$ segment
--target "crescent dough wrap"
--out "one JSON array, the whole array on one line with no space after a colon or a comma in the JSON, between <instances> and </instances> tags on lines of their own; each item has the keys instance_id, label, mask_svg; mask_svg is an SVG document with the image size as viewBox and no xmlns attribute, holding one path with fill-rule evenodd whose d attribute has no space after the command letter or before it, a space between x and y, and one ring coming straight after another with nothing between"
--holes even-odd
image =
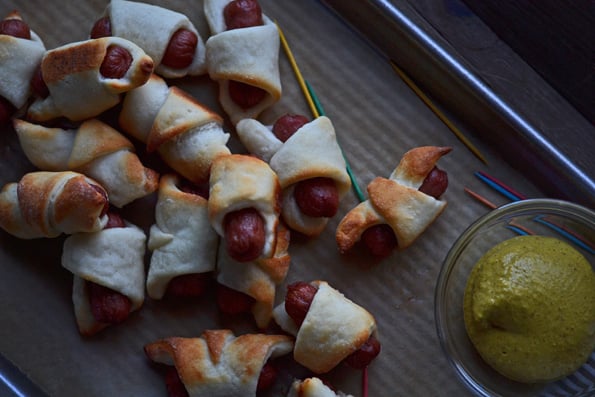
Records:
<instances>
[{"instance_id":1,"label":"crescent dough wrap","mask_svg":"<svg viewBox=\"0 0 595 397\"><path fill-rule=\"evenodd\" d=\"M388 224L394 232L398 243L398 249L404 249L412 244L442 212L446 206L446 201L437 199L418 190L427 176L441 157L451 151L450 147L425 146L412 149L405 154L400 162L388 179L379 177L371 181L367 188L369 199L359 204L345 215L339 224L336 231L336 240L341 252L347 251L360 239L363 232L370 227L379 224Z\"/></svg>"},{"instance_id":2,"label":"crescent dough wrap","mask_svg":"<svg viewBox=\"0 0 595 397\"><path fill-rule=\"evenodd\" d=\"M205 47L204 42L199 33L187 16L178 12L154 5L139 2L120 0L113 0L107 6L103 16L110 19L112 35L124 38L137 44L153 59L156 73L167 78L177 78L189 75L195 76L206 73L205 54ZM169 67L161 63L172 36L178 29L183 29L193 32L198 39L192 62L189 66L179 69Z\"/></svg>"},{"instance_id":3,"label":"crescent dough wrap","mask_svg":"<svg viewBox=\"0 0 595 397\"><path fill-rule=\"evenodd\" d=\"M220 248L217 266L217 281L221 284L250 296L256 301L251 309L257 325L260 329L265 329L270 323L274 306L277 286L284 281L288 271L291 259L288 250L290 239L289 230L280 224L278 230L275 250L272 258L240 263L230 258L225 249Z\"/></svg>"},{"instance_id":4,"label":"crescent dough wrap","mask_svg":"<svg viewBox=\"0 0 595 397\"><path fill-rule=\"evenodd\" d=\"M263 25L230 30L226 30L223 14L223 9L232 0L205 0L204 5L204 10L212 35L206 42L206 60L209 76L214 80L219 82L219 100L223 108L234 125L243 118L255 118L265 109L269 107L280 99L282 91L279 67L279 55L280 41L277 26L263 13ZM232 101L229 94L229 79L263 89L267 93L264 99L252 107L244 109Z\"/></svg>"},{"instance_id":5,"label":"crescent dough wrap","mask_svg":"<svg viewBox=\"0 0 595 397\"><path fill-rule=\"evenodd\" d=\"M173 174L168 174L161 177L157 202L155 212L156 223L151 226L148 244L148 249L152 251L147 281L147 291L149 296L154 299L161 299L164 295L171 280L179 275L210 272L215 270L218 240L218 236L209 223L207 208L207 200L199 195L187 193L180 190L177 185L180 181L179 177Z\"/></svg>"},{"instance_id":6,"label":"crescent dough wrap","mask_svg":"<svg viewBox=\"0 0 595 397\"><path fill-rule=\"evenodd\" d=\"M64 243L62 257L62 266L74 274L72 296L76 320L80 333L84 335L93 335L108 325L98 322L94 317L90 308L86 281L90 281L118 292L129 298L131 302L131 312L137 310L142 306L144 299L144 257L146 236L142 230L134 225L126 223L126 227L111 228L92 233L79 233L68 237Z\"/></svg>"},{"instance_id":7,"label":"crescent dough wrap","mask_svg":"<svg viewBox=\"0 0 595 397\"><path fill-rule=\"evenodd\" d=\"M0 34L0 82L0 95L6 99L17 109L23 107L26 103L31 94L30 86L31 78L39 65L46 50L44 44L40 38L33 30L30 31L31 39L18 38L12 36ZM14 11L4 19L14 19L23 20L18 12Z\"/></svg>"},{"instance_id":8,"label":"crescent dough wrap","mask_svg":"<svg viewBox=\"0 0 595 397\"><path fill-rule=\"evenodd\" d=\"M254 157L238 154L219 157L215 160L212 167L210 179L210 190L208 206L209 218L212 226L222 238L225 234L223 222L226 215L231 212L246 208L255 208L263 218L265 225L265 244L260 258L270 258L274 253L276 245L277 230L279 222L280 206L278 200L280 188L277 176L267 163Z\"/></svg>"},{"instance_id":9,"label":"crescent dough wrap","mask_svg":"<svg viewBox=\"0 0 595 397\"><path fill-rule=\"evenodd\" d=\"M336 393L324 384L319 378L312 377L302 380L295 380L292 385L286 397L353 397L352 395L348 395L340 391Z\"/></svg>"},{"instance_id":10,"label":"crescent dough wrap","mask_svg":"<svg viewBox=\"0 0 595 397\"><path fill-rule=\"evenodd\" d=\"M222 130L223 121L221 117L197 101L184 91L176 87L169 87L163 79L153 74L146 84L128 93L125 97L119 119L120 126L127 133L146 144L148 152L157 151L166 163L184 177L195 183L207 182L211 165L216 157L230 154L230 150L226 145L230 135Z\"/></svg>"},{"instance_id":11,"label":"crescent dough wrap","mask_svg":"<svg viewBox=\"0 0 595 397\"><path fill-rule=\"evenodd\" d=\"M45 121L63 116L71 120L77 121L94 117L114 106L120 102L120 94L128 91L145 83L152 73L153 67L153 61L141 48L132 42L118 37L106 37L72 43L47 51L43 57L41 64L42 74L49 91L49 96L45 99L37 98L28 109L28 118L34 121ZM100 68L108 48L113 45L119 46L127 50L132 57L132 63L122 78L107 78L101 75Z\"/></svg>"},{"instance_id":12,"label":"crescent dough wrap","mask_svg":"<svg viewBox=\"0 0 595 397\"><path fill-rule=\"evenodd\" d=\"M50 171L61 171L70 170L82 173L99 182L108 192L110 203L117 207L121 207L156 190L158 185L158 173L143 166L138 157L134 152L134 146L128 139L108 125L96 119L91 119L84 122L76 129L49 128L22 120L14 119L13 124L24 152L33 165L40 169Z\"/></svg>"},{"instance_id":13,"label":"crescent dough wrap","mask_svg":"<svg viewBox=\"0 0 595 397\"><path fill-rule=\"evenodd\" d=\"M328 222L329 218L308 216L302 213L297 204L293 193L295 184L301 181L317 177L326 177L334 180L339 194L339 199L343 198L351 187L351 182L346 169L346 164L340 148L337 141L335 131L331 121L326 116L321 116L306 124L300 128L284 143L277 138L272 131L272 127L268 127L253 119L243 119L237 124L236 129L240 139L250 152L270 163L271 168L277 173L283 192L282 217L289 227L309 236L315 236L320 234Z\"/></svg>"},{"instance_id":14,"label":"crescent dough wrap","mask_svg":"<svg viewBox=\"0 0 595 397\"><path fill-rule=\"evenodd\" d=\"M273 317L282 329L291 334L296 336L294 352L294 359L315 373L319 374L328 372L336 366L344 359L363 345L376 330L376 323L374 317L367 311L347 298L341 293L323 281L314 281L309 283L318 288L303 322L299 328L285 310L284 302L277 306L274 310Z\"/></svg>"},{"instance_id":15,"label":"crescent dough wrap","mask_svg":"<svg viewBox=\"0 0 595 397\"><path fill-rule=\"evenodd\" d=\"M291 338L284 335L246 334L237 337L229 330L207 330L198 338L191 338L171 337L145 345L145 353L153 361L169 365L174 365L190 397L206 396L213 397L246 396L244 397L256 396L257 383L264 364L271 358L275 358L289 353L293 347Z\"/></svg>"},{"instance_id":16,"label":"crescent dough wrap","mask_svg":"<svg viewBox=\"0 0 595 397\"><path fill-rule=\"evenodd\" d=\"M0 226L9 233L19 238L28 239L44 237L57 237L63 233L70 234L78 232L91 232L99 230L107 223L107 216L102 214L107 203L107 193L97 182L81 174L73 172L46 172L41 171L25 174L18 183L7 183L0 192Z\"/></svg>"}]
</instances>

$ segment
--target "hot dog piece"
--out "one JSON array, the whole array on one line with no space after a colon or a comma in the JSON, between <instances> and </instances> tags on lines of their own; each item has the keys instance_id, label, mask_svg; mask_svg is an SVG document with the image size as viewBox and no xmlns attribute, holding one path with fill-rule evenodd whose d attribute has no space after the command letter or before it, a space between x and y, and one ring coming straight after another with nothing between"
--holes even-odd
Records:
<instances>
[{"instance_id":1,"label":"hot dog piece","mask_svg":"<svg viewBox=\"0 0 595 397\"><path fill-rule=\"evenodd\" d=\"M413 243L442 212L447 203L439 198L449 185L446 173L436 167L437 160L451 151L450 147L425 146L412 149L406 153L388 179L380 177L375 178L368 186L369 199L359 204L345 215L336 229L336 240L341 252L346 252L359 241L363 242L374 256L382 258L390 254L392 248L404 249Z\"/></svg>"},{"instance_id":2,"label":"hot dog piece","mask_svg":"<svg viewBox=\"0 0 595 397\"><path fill-rule=\"evenodd\" d=\"M264 221L257 210L253 208L246 208L244 209L227 213L224 219L224 237L230 257L240 262L245 262L254 260L261 256L265 242L265 230Z\"/></svg>"},{"instance_id":3,"label":"hot dog piece","mask_svg":"<svg viewBox=\"0 0 595 397\"><path fill-rule=\"evenodd\" d=\"M348 356L345 360L347 364L356 369L363 369L368 366L381 351L381 346L379 341L372 335L360 348Z\"/></svg>"},{"instance_id":4,"label":"hot dog piece","mask_svg":"<svg viewBox=\"0 0 595 397\"><path fill-rule=\"evenodd\" d=\"M306 215L312 217L331 217L335 215L339 206L339 194L337 188L333 179L320 177L303 180L296 184L294 193L296 202L301 211Z\"/></svg>"},{"instance_id":5,"label":"hot dog piece","mask_svg":"<svg viewBox=\"0 0 595 397\"><path fill-rule=\"evenodd\" d=\"M257 385L257 390L258 392L270 389L276 380L278 372L278 369L274 365L267 361L261 370Z\"/></svg>"},{"instance_id":6,"label":"hot dog piece","mask_svg":"<svg viewBox=\"0 0 595 397\"><path fill-rule=\"evenodd\" d=\"M325 115L309 122L304 116L289 114L278 119L272 127L272 129L253 119L243 119L235 126L240 139L250 152L270 163L271 168L277 173L283 192L282 218L290 228L308 236L317 236L323 231L330 218L337 213L340 201L347 193L352 185L346 169L346 164L337 140L332 122Z\"/></svg>"},{"instance_id":7,"label":"hot dog piece","mask_svg":"<svg viewBox=\"0 0 595 397\"><path fill-rule=\"evenodd\" d=\"M105 56L100 68L100 72L103 77L117 79L124 77L132 63L132 57L129 51L119 46L112 45L107 48Z\"/></svg>"},{"instance_id":8,"label":"hot dog piece","mask_svg":"<svg viewBox=\"0 0 595 397\"><path fill-rule=\"evenodd\" d=\"M168 397L190 397L183 383L180 378L178 373L175 367L169 367L166 372L165 379L166 386Z\"/></svg>"},{"instance_id":9,"label":"hot dog piece","mask_svg":"<svg viewBox=\"0 0 595 397\"><path fill-rule=\"evenodd\" d=\"M246 313L250 311L255 302L253 298L246 294L223 285L219 283L217 290L217 303L219 308L223 313L231 315L237 315L242 313Z\"/></svg>"},{"instance_id":10,"label":"hot dog piece","mask_svg":"<svg viewBox=\"0 0 595 397\"><path fill-rule=\"evenodd\" d=\"M17 110L23 108L32 94L30 84L31 79L45 52L45 46L40 38L22 19L18 11L13 11L4 19L0 21L0 82L0 124L6 124Z\"/></svg>"},{"instance_id":11,"label":"hot dog piece","mask_svg":"<svg viewBox=\"0 0 595 397\"><path fill-rule=\"evenodd\" d=\"M49 95L49 90L43 78L41 67L38 67L32 77L31 82L31 88L34 94L35 95L43 99L47 98Z\"/></svg>"},{"instance_id":12,"label":"hot dog piece","mask_svg":"<svg viewBox=\"0 0 595 397\"><path fill-rule=\"evenodd\" d=\"M266 91L262 89L255 86L232 80L229 83L229 95L232 101L238 106L245 110L255 106L264 99L266 95Z\"/></svg>"},{"instance_id":13,"label":"hot dog piece","mask_svg":"<svg viewBox=\"0 0 595 397\"><path fill-rule=\"evenodd\" d=\"M112 35L111 28L111 22L109 17L103 17L96 21L92 29L90 34L90 38L93 39L104 37L108 37Z\"/></svg>"},{"instance_id":14,"label":"hot dog piece","mask_svg":"<svg viewBox=\"0 0 595 397\"><path fill-rule=\"evenodd\" d=\"M13 36L14 37L21 38L29 40L31 39L31 33L28 25L23 21L19 19L7 19L0 21L0 34Z\"/></svg>"},{"instance_id":15,"label":"hot dog piece","mask_svg":"<svg viewBox=\"0 0 595 397\"><path fill-rule=\"evenodd\" d=\"M448 184L448 176L446 172L442 170L435 166L426 177L421 185L418 190L435 198L439 199L443 193L447 190Z\"/></svg>"},{"instance_id":16,"label":"hot dog piece","mask_svg":"<svg viewBox=\"0 0 595 397\"><path fill-rule=\"evenodd\" d=\"M162 64L175 69L181 69L189 67L192 63L199 40L197 34L187 29L179 29L173 35L167 47L162 60Z\"/></svg>"},{"instance_id":17,"label":"hot dog piece","mask_svg":"<svg viewBox=\"0 0 595 397\"><path fill-rule=\"evenodd\" d=\"M209 223L207 211L207 199L193 191L198 187L174 174L166 174L161 177L155 211L155 224L151 226L148 245L151 255L147 280L147 292L152 299L160 299L164 297L189 298L202 296L215 269L218 236Z\"/></svg>"},{"instance_id":18,"label":"hot dog piece","mask_svg":"<svg viewBox=\"0 0 595 397\"><path fill-rule=\"evenodd\" d=\"M297 130L309 122L309 121L305 116L297 114L285 114L276 120L272 127L272 131L277 138L282 142L286 142Z\"/></svg>"},{"instance_id":19,"label":"hot dog piece","mask_svg":"<svg viewBox=\"0 0 595 397\"><path fill-rule=\"evenodd\" d=\"M375 225L368 228L362 233L361 240L372 255L378 258L383 258L388 256L397 246L396 236L390 226L386 224L378 224L380 225Z\"/></svg>"},{"instance_id":20,"label":"hot dog piece","mask_svg":"<svg viewBox=\"0 0 595 397\"><path fill-rule=\"evenodd\" d=\"M313 299L317 291L317 288L309 283L303 282L296 282L287 286L286 296L284 302L285 310L299 328L307 314Z\"/></svg>"},{"instance_id":21,"label":"hot dog piece","mask_svg":"<svg viewBox=\"0 0 595 397\"><path fill-rule=\"evenodd\" d=\"M118 292L98 284L87 281L87 287L91 310L96 321L100 323L111 324L117 324L122 322L128 318L132 304L129 298Z\"/></svg>"},{"instance_id":22,"label":"hot dog piece","mask_svg":"<svg viewBox=\"0 0 595 397\"><path fill-rule=\"evenodd\" d=\"M205 273L194 273L190 274L184 274L175 277L169 281L165 295L169 297L180 298L191 298L203 296L206 290L208 282L210 278L209 274Z\"/></svg>"},{"instance_id":23,"label":"hot dog piece","mask_svg":"<svg viewBox=\"0 0 595 397\"><path fill-rule=\"evenodd\" d=\"M347 298L341 293L323 281L314 281L309 283L316 291L306 288L300 283L293 285L288 291L292 296L274 309L274 318L282 329L296 337L294 352L294 359L315 373L324 373L329 371L363 346L365 350L357 353L351 360L360 363L369 362L368 358L372 357L376 351L375 346L364 346L371 337L376 332L376 323L374 317L363 308ZM298 324L301 312L307 305L311 298L308 310L302 322ZM299 312L296 316L297 322L290 316L291 311ZM373 340L369 345L374 345Z\"/></svg>"},{"instance_id":24,"label":"hot dog piece","mask_svg":"<svg viewBox=\"0 0 595 397\"><path fill-rule=\"evenodd\" d=\"M103 14L92 27L90 37L95 38L111 36L120 37L134 42L146 51L149 56L153 59L156 73L166 78L177 78L189 75L195 76L206 73L204 43L197 30L186 15L160 6L134 1L119 0L110 2L107 6Z\"/></svg>"},{"instance_id":25,"label":"hot dog piece","mask_svg":"<svg viewBox=\"0 0 595 397\"><path fill-rule=\"evenodd\" d=\"M141 307L144 301L144 258L146 239L144 232L136 226L124 221L124 227L110 227L94 233L80 233L69 236L64 243L62 257L62 266L73 273L73 287L72 294L75 316L79 331L83 335L90 336L109 326L120 323ZM119 224L116 214L111 214L112 223Z\"/></svg>"},{"instance_id":26,"label":"hot dog piece","mask_svg":"<svg viewBox=\"0 0 595 397\"><path fill-rule=\"evenodd\" d=\"M171 337L147 344L144 348L146 355L155 362L173 365L189 396L195 397L208 395L256 397L257 391L264 390L270 386L276 376L272 360L278 357L290 353L293 347L292 339L287 335L245 334L237 337L229 330L207 330L198 338ZM172 373L170 381L173 388L183 393Z\"/></svg>"},{"instance_id":27,"label":"hot dog piece","mask_svg":"<svg viewBox=\"0 0 595 397\"><path fill-rule=\"evenodd\" d=\"M233 0L226 5L223 12L226 26L228 30L262 25L263 23L261 7L257 0Z\"/></svg>"}]
</instances>

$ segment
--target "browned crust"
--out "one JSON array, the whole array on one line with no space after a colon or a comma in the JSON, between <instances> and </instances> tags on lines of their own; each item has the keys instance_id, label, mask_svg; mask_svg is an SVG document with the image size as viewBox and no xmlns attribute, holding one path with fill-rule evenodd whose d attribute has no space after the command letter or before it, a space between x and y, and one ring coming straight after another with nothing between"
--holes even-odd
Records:
<instances>
[{"instance_id":1,"label":"browned crust","mask_svg":"<svg viewBox=\"0 0 595 397\"><path fill-rule=\"evenodd\" d=\"M74 146L69 162L70 168L77 168L91 161L96 158L121 150L134 150L133 144L123 135L108 125L96 119L91 119L84 122L79 127Z\"/></svg>"},{"instance_id":2,"label":"browned crust","mask_svg":"<svg viewBox=\"0 0 595 397\"><path fill-rule=\"evenodd\" d=\"M453 149L450 147L428 146L421 146L410 150L404 154L398 166L401 175L407 179L414 180L421 183L434 167L438 160L443 156L449 153Z\"/></svg>"},{"instance_id":3,"label":"browned crust","mask_svg":"<svg viewBox=\"0 0 595 397\"><path fill-rule=\"evenodd\" d=\"M47 52L43 59L41 65L43 78L47 85L60 81L69 75L99 68L104 58L107 45L105 40L99 39L83 41L75 45L64 46Z\"/></svg>"},{"instance_id":4,"label":"browned crust","mask_svg":"<svg viewBox=\"0 0 595 397\"><path fill-rule=\"evenodd\" d=\"M95 185L105 193L103 194L97 191L88 181L84 175L78 175L68 180L64 186L63 190L60 195L56 198L53 215L55 222L59 223L63 222L66 218L72 218L77 219L82 230L92 230L104 207L107 203L107 193L99 184Z\"/></svg>"}]
</instances>

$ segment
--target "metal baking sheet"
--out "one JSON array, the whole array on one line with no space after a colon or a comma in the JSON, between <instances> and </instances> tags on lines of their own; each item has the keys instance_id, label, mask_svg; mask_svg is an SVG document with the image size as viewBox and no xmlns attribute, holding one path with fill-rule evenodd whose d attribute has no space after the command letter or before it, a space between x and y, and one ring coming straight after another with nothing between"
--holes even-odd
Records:
<instances>
[{"instance_id":1,"label":"metal baking sheet","mask_svg":"<svg viewBox=\"0 0 595 397\"><path fill-rule=\"evenodd\" d=\"M362 189L376 176L388 176L406 151L420 145L452 146L454 151L439 162L452 178L444 198L449 204L444 214L410 247L374 264L362 253L340 255L333 235L340 218L359 201L354 194L346 196L337 215L317 239L293 238L290 248L291 266L285 284L299 280L323 279L369 310L377 319L383 351L369 368L369 395L468 395L452 371L439 346L433 318L433 292L441 262L458 235L487 209L464 194L466 185L501 205L508 201L479 182L472 173L484 169L531 197L542 197L548 194L525 172L506 161L499 149L478 138L473 141L488 159L489 167L479 161L395 74L386 57L320 1L308 0L298 2L261 0L263 11L281 25L305 78L313 87L335 127L341 146ZM76 328L71 301L72 275L60 266L63 238L22 241L0 230L0 351L10 365L1 365L2 374L17 395L35 395L28 382L48 396L84 395L89 396L127 395L134 396L165 396L162 375L149 363L142 350L144 344L166 336L198 336L204 329L229 328L238 333L256 331L251 319L225 319L215 309L212 294L199 301L177 306L147 299L142 309L121 325L104 330L93 338L80 337ZM0 0L0 13L6 14L16 8L50 48L86 38L91 27L106 6L107 1L33 1ZM283 87L283 99L261 115L261 120L270 123L286 111L311 115L286 56L279 56ZM0 133L0 184L15 181L34 168L23 155L14 131L5 127ZM216 99L216 84L205 76L171 81L223 115ZM324 377L336 387L355 396L361 395L362 373L340 366ZM209 36L199 2L154 0L150 2L186 13L205 37ZM154 196L128 205L124 214L146 231L153 223ZM274 395L284 395L292 379L309 374L287 358ZM228 122L226 127L232 135L230 146L236 153L243 150ZM419 71L432 72L433 63L417 57ZM466 91L452 91L452 99L470 103ZM417 43L409 41L411 54L427 51ZM145 157L151 165L160 163L149 156ZM362 5L362 19L367 15Z\"/></svg>"}]
</instances>

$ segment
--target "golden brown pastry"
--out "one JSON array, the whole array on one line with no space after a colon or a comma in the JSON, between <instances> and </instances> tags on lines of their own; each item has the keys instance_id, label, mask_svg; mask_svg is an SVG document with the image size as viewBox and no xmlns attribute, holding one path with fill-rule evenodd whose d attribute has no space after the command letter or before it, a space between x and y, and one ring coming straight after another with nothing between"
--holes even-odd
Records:
<instances>
[{"instance_id":1,"label":"golden brown pastry","mask_svg":"<svg viewBox=\"0 0 595 397\"><path fill-rule=\"evenodd\" d=\"M85 121L76 128L70 129L46 127L15 118L13 124L26 157L39 169L49 171L64 171L69 170L82 173L99 182L108 192L110 203L117 207L121 207L135 200L151 193L157 189L159 176L154 170L144 167L136 154L132 142L110 126L96 119L92 119Z\"/></svg>"},{"instance_id":2,"label":"golden brown pastry","mask_svg":"<svg viewBox=\"0 0 595 397\"><path fill-rule=\"evenodd\" d=\"M380 346L373 335L376 331L376 322L373 316L365 309L345 297L342 293L330 286L327 282L317 280L309 283L299 282L290 284L284 301L274 309L273 316L278 325L285 331L296 337L293 355L295 360L317 374L326 373L351 356L353 361L358 361L354 367L360 367L367 366L372 359L380 352ZM359 350L366 344L375 344L374 351L363 364L354 355L360 354Z\"/></svg>"},{"instance_id":3,"label":"golden brown pastry","mask_svg":"<svg viewBox=\"0 0 595 397\"><path fill-rule=\"evenodd\" d=\"M273 170L277 173L283 192L282 217L289 227L308 236L317 236L323 231L331 217L336 213L339 203L351 188L351 182L346 169L346 164L336 138L335 130L329 118L323 116L307 122L294 131L288 139L283 140L276 136L275 130L285 118L278 119L273 126L266 126L254 119L242 119L236 126L239 138L251 153L268 162ZM315 183L331 186L332 192L328 198L334 202L326 206L322 203L317 203L310 197L309 190L317 188L307 186Z\"/></svg>"},{"instance_id":4,"label":"golden brown pastry","mask_svg":"<svg viewBox=\"0 0 595 397\"><path fill-rule=\"evenodd\" d=\"M239 154L218 157L213 163L210 178L210 193L208 205L209 219L213 227L221 237L229 255L236 261L245 262L272 257L276 248L277 229L279 224L280 204L279 197L281 191L277 176L266 162L251 156Z\"/></svg>"},{"instance_id":5,"label":"golden brown pastry","mask_svg":"<svg viewBox=\"0 0 595 397\"><path fill-rule=\"evenodd\" d=\"M144 259L146 236L140 228L123 220L119 220L119 225L112 225L97 232L73 234L64 241L62 257L62 266L73 273L73 286L72 297L77 325L82 335L92 335L111 325L120 323L128 318L129 314L142 306L144 299Z\"/></svg>"},{"instance_id":6,"label":"golden brown pastry","mask_svg":"<svg viewBox=\"0 0 595 397\"><path fill-rule=\"evenodd\" d=\"M368 231L378 226L388 226L396 239L395 244L400 249L404 249L412 244L442 212L446 206L446 201L440 199L441 194L445 191L448 184L446 173L436 167L437 161L443 156L451 151L451 147L425 146L412 149L405 154L389 178L378 177L371 181L367 188L369 199L359 204L345 215L339 224L336 231L336 241L341 252L345 252L352 248L364 235ZM377 249L381 256L386 255L393 247L389 249ZM374 252L376 242L367 242L369 248Z\"/></svg>"},{"instance_id":7,"label":"golden brown pastry","mask_svg":"<svg viewBox=\"0 0 595 397\"><path fill-rule=\"evenodd\" d=\"M148 244L148 249L152 251L147 280L147 287L148 295L154 299L162 299L168 290L171 294L174 286L169 284L175 279L174 283L184 283L182 277L186 277L185 290L185 295L199 296L203 290L196 290L202 287L205 279L201 278L215 270L218 242L218 235L211 226L208 218L207 203L207 198L193 192L184 190L182 178L174 174L166 174L161 177L155 211L155 224L151 226ZM198 285L192 287L193 281Z\"/></svg>"},{"instance_id":8,"label":"golden brown pastry","mask_svg":"<svg viewBox=\"0 0 595 397\"><path fill-rule=\"evenodd\" d=\"M273 21L263 14L259 6L250 9L256 13L253 23L243 25L230 20L225 8L238 1L222 0L205 0L204 5L204 12L212 34L206 42L206 60L209 76L219 83L219 101L233 124L244 118L255 118L264 110L279 100L282 93L279 65L279 55L280 41L277 28Z\"/></svg>"},{"instance_id":9,"label":"golden brown pastry","mask_svg":"<svg viewBox=\"0 0 595 397\"><path fill-rule=\"evenodd\" d=\"M103 14L95 24L91 32L91 38L111 36L121 37L134 42L142 48L154 60L156 73L166 78L179 78L187 75L194 76L206 73L205 56L205 45L198 31L186 15L166 8L141 2L120 0L112 0L107 6Z\"/></svg>"},{"instance_id":10,"label":"golden brown pastry","mask_svg":"<svg viewBox=\"0 0 595 397\"><path fill-rule=\"evenodd\" d=\"M263 387L262 374L267 371L268 361L291 352L293 345L292 338L283 335L249 334L242 335L235 337L231 330L207 330L198 338L171 337L147 344L144 348L146 354L152 361L170 366L174 366L177 373L173 381L169 378L168 387L179 387L180 381L184 389L190 397L206 396L215 397L241 396L245 397L256 396L257 389Z\"/></svg>"},{"instance_id":11,"label":"golden brown pastry","mask_svg":"<svg viewBox=\"0 0 595 397\"><path fill-rule=\"evenodd\" d=\"M144 84L153 72L153 61L139 46L130 41L115 36L71 43L48 51L44 55L41 62L42 83L46 86L49 94L40 96L40 92L27 111L28 119L39 122L64 117L74 121L95 117L119 103L121 94Z\"/></svg>"},{"instance_id":12,"label":"golden brown pastry","mask_svg":"<svg viewBox=\"0 0 595 397\"><path fill-rule=\"evenodd\" d=\"M147 145L147 152L158 152L166 164L190 181L199 184L208 181L211 164L217 157L230 154L230 150L226 145L230 135L222 130L223 118L197 101L187 93L175 86L169 87L163 79L153 74L146 84L128 93L125 97L119 119L121 129Z\"/></svg>"},{"instance_id":13,"label":"golden brown pastry","mask_svg":"<svg viewBox=\"0 0 595 397\"><path fill-rule=\"evenodd\" d=\"M17 237L27 239L46 237L56 237L64 233L69 234L80 232L90 232L97 231L104 227L107 222L107 217L106 213L109 205L107 193L99 183L79 173L67 171L63 172L48 172L41 171L25 174L19 182L5 184L0 193L0 226L9 233Z\"/></svg>"},{"instance_id":14,"label":"golden brown pastry","mask_svg":"<svg viewBox=\"0 0 595 397\"><path fill-rule=\"evenodd\" d=\"M39 36L32 30L28 26L17 11L11 11L4 20L0 29L0 82L0 124L8 120L10 115L24 106L31 95L30 83L33 75L38 67L46 50L43 42Z\"/></svg>"}]
</instances>

